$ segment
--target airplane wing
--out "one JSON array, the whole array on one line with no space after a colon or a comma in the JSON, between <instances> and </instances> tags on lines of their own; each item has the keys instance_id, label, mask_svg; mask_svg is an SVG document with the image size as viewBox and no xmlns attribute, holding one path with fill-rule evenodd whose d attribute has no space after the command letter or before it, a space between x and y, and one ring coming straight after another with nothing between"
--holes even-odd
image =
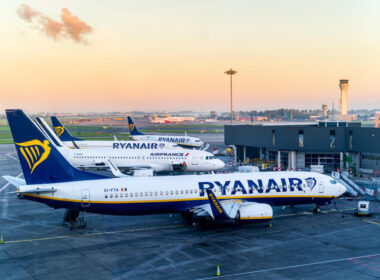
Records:
<instances>
[{"instance_id":1,"label":"airplane wing","mask_svg":"<svg viewBox=\"0 0 380 280\"><path fill-rule=\"evenodd\" d=\"M118 168L113 162L111 159L107 159L106 162L106 163L109 167L112 173L115 177L123 178L126 177L131 177L127 175L122 173Z\"/></svg>"},{"instance_id":2,"label":"airplane wing","mask_svg":"<svg viewBox=\"0 0 380 280\"><path fill-rule=\"evenodd\" d=\"M226 200L222 202L219 202L215 195L211 190L207 190L207 194L209 201L209 203L201 205L196 207L191 210L195 214L200 217L210 216L215 220L225 219L226 220L230 219L234 219L239 209L242 204L242 201L233 199L231 200Z\"/></svg>"},{"instance_id":3,"label":"airplane wing","mask_svg":"<svg viewBox=\"0 0 380 280\"><path fill-rule=\"evenodd\" d=\"M189 210L194 213L193 214L199 218L206 217L210 217L214 220L233 220L243 222L254 222L252 223L267 221L271 220L273 216L273 210L271 206L264 203L246 202L242 200L238 199L231 199L220 202L212 191L208 189L206 190L208 199L208 203L195 207Z\"/></svg>"}]
</instances>

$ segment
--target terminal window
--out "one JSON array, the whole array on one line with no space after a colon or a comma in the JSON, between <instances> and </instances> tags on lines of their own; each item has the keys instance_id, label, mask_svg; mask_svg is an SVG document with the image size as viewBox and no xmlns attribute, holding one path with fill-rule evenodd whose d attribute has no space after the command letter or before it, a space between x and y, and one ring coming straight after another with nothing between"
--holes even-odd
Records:
<instances>
[{"instance_id":1,"label":"terminal window","mask_svg":"<svg viewBox=\"0 0 380 280\"><path fill-rule=\"evenodd\" d=\"M330 133L330 148L335 148L335 130L331 130Z\"/></svg>"},{"instance_id":2,"label":"terminal window","mask_svg":"<svg viewBox=\"0 0 380 280\"><path fill-rule=\"evenodd\" d=\"M299 130L298 146L301 148L305 147L304 146L304 132L303 130Z\"/></svg>"},{"instance_id":3,"label":"terminal window","mask_svg":"<svg viewBox=\"0 0 380 280\"><path fill-rule=\"evenodd\" d=\"M352 149L353 147L353 132L351 129L349 132L349 149Z\"/></svg>"},{"instance_id":4,"label":"terminal window","mask_svg":"<svg viewBox=\"0 0 380 280\"><path fill-rule=\"evenodd\" d=\"M275 130L272 130L272 146L275 146Z\"/></svg>"}]
</instances>

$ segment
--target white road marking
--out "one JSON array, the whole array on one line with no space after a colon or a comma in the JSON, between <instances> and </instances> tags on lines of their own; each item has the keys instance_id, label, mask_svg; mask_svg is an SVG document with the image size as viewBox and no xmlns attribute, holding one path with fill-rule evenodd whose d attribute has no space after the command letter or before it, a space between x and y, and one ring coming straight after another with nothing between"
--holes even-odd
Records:
<instances>
[{"instance_id":1,"label":"white road marking","mask_svg":"<svg viewBox=\"0 0 380 280\"><path fill-rule=\"evenodd\" d=\"M7 154L5 155L17 161L19 161L19 159L17 159L17 158L10 155L11 154Z\"/></svg>"},{"instance_id":2,"label":"white road marking","mask_svg":"<svg viewBox=\"0 0 380 280\"><path fill-rule=\"evenodd\" d=\"M233 277L247 275L265 272L268 272L282 270L297 268L309 266L325 264L339 262L348 261L365 258L380 256L380 254L374 254L372 255L366 255L362 256L345 258L330 260L317 262L300 264L298 265L294 265L281 267L266 269L251 271L245 272L226 275L220 276L216 276L204 278L200 278L196 280L205 280L223 278Z\"/></svg>"}]
</instances>

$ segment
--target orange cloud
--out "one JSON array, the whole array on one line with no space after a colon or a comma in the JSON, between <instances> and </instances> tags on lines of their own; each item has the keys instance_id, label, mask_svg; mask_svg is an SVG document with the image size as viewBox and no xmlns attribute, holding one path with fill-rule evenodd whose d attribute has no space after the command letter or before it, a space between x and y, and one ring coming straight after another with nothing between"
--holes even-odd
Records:
<instances>
[{"instance_id":1,"label":"orange cloud","mask_svg":"<svg viewBox=\"0 0 380 280\"><path fill-rule=\"evenodd\" d=\"M55 40L62 38L69 38L77 42L87 43L82 36L86 34L91 33L92 29L89 25L82 21L76 16L72 15L72 14L67 8L63 8L61 16L62 22L57 21L48 17L40 12L34 10L29 6L25 4L22 4L17 11L18 16L29 23L33 23L46 34L46 36L53 38ZM34 21L35 17L37 19Z\"/></svg>"}]
</instances>

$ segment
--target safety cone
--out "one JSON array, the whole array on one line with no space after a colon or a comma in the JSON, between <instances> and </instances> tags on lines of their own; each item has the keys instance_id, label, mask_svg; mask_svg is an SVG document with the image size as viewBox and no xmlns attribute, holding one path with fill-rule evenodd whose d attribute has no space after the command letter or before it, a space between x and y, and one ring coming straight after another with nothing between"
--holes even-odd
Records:
<instances>
[{"instance_id":1,"label":"safety cone","mask_svg":"<svg viewBox=\"0 0 380 280\"><path fill-rule=\"evenodd\" d=\"M269 228L272 228L272 224L270 220L268 227L269 225Z\"/></svg>"},{"instance_id":2,"label":"safety cone","mask_svg":"<svg viewBox=\"0 0 380 280\"><path fill-rule=\"evenodd\" d=\"M218 264L217 269L216 276L221 276L220 268Z\"/></svg>"},{"instance_id":3,"label":"safety cone","mask_svg":"<svg viewBox=\"0 0 380 280\"><path fill-rule=\"evenodd\" d=\"M0 244L4 244L3 236L1 234L0 239Z\"/></svg>"}]
</instances>

